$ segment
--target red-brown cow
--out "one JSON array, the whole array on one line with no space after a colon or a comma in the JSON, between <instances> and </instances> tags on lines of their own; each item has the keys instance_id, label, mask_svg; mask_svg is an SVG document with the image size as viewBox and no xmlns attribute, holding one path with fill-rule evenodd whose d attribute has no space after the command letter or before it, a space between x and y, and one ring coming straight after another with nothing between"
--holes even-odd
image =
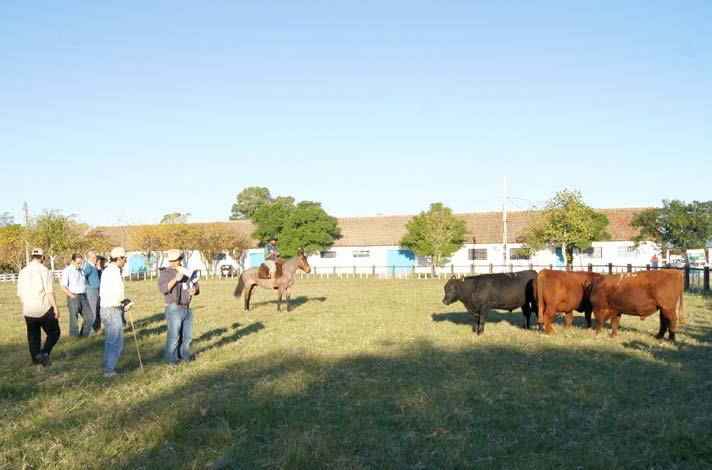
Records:
<instances>
[{"instance_id":1,"label":"red-brown cow","mask_svg":"<svg viewBox=\"0 0 712 470\"><path fill-rule=\"evenodd\" d=\"M536 279L535 298L539 308L538 319L541 330L542 325L546 334L553 334L554 330L551 325L555 314L560 311L566 314L566 326L571 327L573 319L573 310L584 312L588 327L591 328L591 315L592 309L587 297L594 280L601 278L601 274L589 272L567 272L544 269L539 272Z\"/></svg>"},{"instance_id":2,"label":"red-brown cow","mask_svg":"<svg viewBox=\"0 0 712 470\"><path fill-rule=\"evenodd\" d=\"M612 337L616 334L619 326L621 314L638 315L642 320L660 310L660 328L656 338L662 339L667 329L669 331L668 340L674 343L677 323L685 324L683 304L684 281L682 272L672 270L655 270L606 276L594 282L591 292L590 298L596 321L596 332L599 332L607 319L611 319Z\"/></svg>"}]
</instances>

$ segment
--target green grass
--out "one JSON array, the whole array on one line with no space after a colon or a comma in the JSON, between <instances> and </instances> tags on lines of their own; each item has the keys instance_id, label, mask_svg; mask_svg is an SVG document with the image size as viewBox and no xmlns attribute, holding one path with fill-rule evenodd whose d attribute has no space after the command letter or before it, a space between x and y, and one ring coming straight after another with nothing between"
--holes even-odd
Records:
<instances>
[{"instance_id":1,"label":"green grass","mask_svg":"<svg viewBox=\"0 0 712 470\"><path fill-rule=\"evenodd\" d=\"M655 340L659 319L623 317L618 338L581 329L583 318L577 315L574 328L567 331L559 319L552 338L520 329L521 313L491 313L484 335L477 337L471 332L472 320L461 304L442 305L442 280L318 280L298 279L294 289L296 309L279 312L269 291L257 290L249 313L232 297L233 281L206 281L194 305L195 329L193 351L200 355L196 363L170 367L161 361L166 331L160 295L152 281L128 283L145 371L140 372L134 342L129 329L120 365L125 373L105 381L102 375L103 336L81 340L69 337L66 307L61 310L63 335L53 353L54 364L48 368L30 366L24 322L20 321L13 284L0 284L0 468L249 468L262 467L307 468L699 468L712 466L712 298L691 295L686 298L687 325L679 330L677 346Z\"/></svg>"}]
</instances>

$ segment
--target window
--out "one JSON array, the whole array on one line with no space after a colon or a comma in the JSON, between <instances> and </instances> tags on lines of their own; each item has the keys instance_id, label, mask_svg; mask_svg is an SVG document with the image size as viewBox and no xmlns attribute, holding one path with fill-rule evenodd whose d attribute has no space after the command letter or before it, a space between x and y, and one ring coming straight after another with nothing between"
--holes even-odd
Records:
<instances>
[{"instance_id":1,"label":"window","mask_svg":"<svg viewBox=\"0 0 712 470\"><path fill-rule=\"evenodd\" d=\"M323 251L321 252L320 253L320 257L323 258L335 258L337 254L335 251Z\"/></svg>"},{"instance_id":2,"label":"window","mask_svg":"<svg viewBox=\"0 0 712 470\"><path fill-rule=\"evenodd\" d=\"M588 258L602 258L602 247L591 247L591 248L584 250L580 251L582 255Z\"/></svg>"},{"instance_id":3,"label":"window","mask_svg":"<svg viewBox=\"0 0 712 470\"><path fill-rule=\"evenodd\" d=\"M637 249L631 246L622 246L618 247L618 256L621 257L629 257L637 255Z\"/></svg>"},{"instance_id":4,"label":"window","mask_svg":"<svg viewBox=\"0 0 712 470\"><path fill-rule=\"evenodd\" d=\"M370 257L370 251L368 250L355 250L357 251L353 251L353 257L356 258L366 258Z\"/></svg>"},{"instance_id":5,"label":"window","mask_svg":"<svg viewBox=\"0 0 712 470\"><path fill-rule=\"evenodd\" d=\"M477 248L475 249L468 249L468 259L471 260L487 260L488 256L487 249L485 248L481 249Z\"/></svg>"},{"instance_id":6,"label":"window","mask_svg":"<svg viewBox=\"0 0 712 470\"><path fill-rule=\"evenodd\" d=\"M530 258L530 251L524 248L510 248L509 259L512 260L529 260Z\"/></svg>"}]
</instances>

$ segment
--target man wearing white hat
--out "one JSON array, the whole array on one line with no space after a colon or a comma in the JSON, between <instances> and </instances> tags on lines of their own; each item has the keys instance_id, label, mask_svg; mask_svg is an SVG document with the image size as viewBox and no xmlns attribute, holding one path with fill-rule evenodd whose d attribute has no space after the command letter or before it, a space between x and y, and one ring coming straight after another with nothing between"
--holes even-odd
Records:
<instances>
[{"instance_id":1,"label":"man wearing white hat","mask_svg":"<svg viewBox=\"0 0 712 470\"><path fill-rule=\"evenodd\" d=\"M53 289L53 283L51 273L42 263L44 259L44 251L40 248L34 248L32 252L32 261L20 271L17 284L17 295L22 305L22 310L26 323L29 348L33 364L42 364L47 367L51 362L49 355L60 336L59 313ZM41 330L45 330L46 336L45 344L41 347Z\"/></svg>"},{"instance_id":2,"label":"man wearing white hat","mask_svg":"<svg viewBox=\"0 0 712 470\"><path fill-rule=\"evenodd\" d=\"M124 340L123 335L122 302L125 298L123 279L121 275L121 270L127 262L126 250L122 247L114 247L110 253L110 263L102 273L100 288L100 315L105 327L105 357L103 367L104 376L109 377L116 374L115 370L123 349Z\"/></svg>"},{"instance_id":3,"label":"man wearing white hat","mask_svg":"<svg viewBox=\"0 0 712 470\"><path fill-rule=\"evenodd\" d=\"M167 251L167 257L170 267L161 269L158 278L158 287L160 291L164 295L165 313L167 324L167 341L164 356L165 361L171 364L177 363L179 359L186 361L191 361L195 358L190 351L193 325L190 304L193 295L199 295L199 286L197 282L191 282L191 278L181 271L185 269L180 267L180 263L183 257L180 251L175 248Z\"/></svg>"}]
</instances>

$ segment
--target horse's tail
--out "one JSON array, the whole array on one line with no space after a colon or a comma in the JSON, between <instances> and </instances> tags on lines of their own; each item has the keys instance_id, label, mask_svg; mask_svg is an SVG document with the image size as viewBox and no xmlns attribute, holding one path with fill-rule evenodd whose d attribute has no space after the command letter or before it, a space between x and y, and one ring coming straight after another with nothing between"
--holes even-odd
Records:
<instances>
[{"instance_id":1,"label":"horse's tail","mask_svg":"<svg viewBox=\"0 0 712 470\"><path fill-rule=\"evenodd\" d=\"M684 276L681 276L682 280L681 281L681 289L678 304L677 319L680 324L686 324L686 319L684 313L684 290L685 292L684 285Z\"/></svg>"},{"instance_id":2,"label":"horse's tail","mask_svg":"<svg viewBox=\"0 0 712 470\"><path fill-rule=\"evenodd\" d=\"M245 286L242 275L240 275L239 278L238 282L234 291L234 297L239 297L242 293Z\"/></svg>"}]
</instances>

